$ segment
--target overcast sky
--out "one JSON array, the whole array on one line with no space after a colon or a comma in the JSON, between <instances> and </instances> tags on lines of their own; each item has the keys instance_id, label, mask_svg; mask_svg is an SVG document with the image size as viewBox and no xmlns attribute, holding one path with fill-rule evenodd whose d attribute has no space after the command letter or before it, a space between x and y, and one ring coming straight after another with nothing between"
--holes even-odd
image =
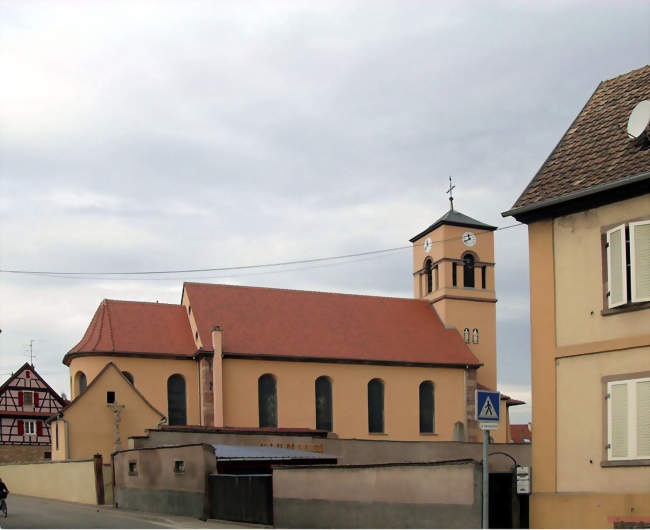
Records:
<instances>
[{"instance_id":1,"label":"overcast sky","mask_svg":"<svg viewBox=\"0 0 650 530\"><path fill-rule=\"evenodd\" d=\"M446 212L448 176L455 177L455 208L474 218L501 227L516 222L499 214L510 208L600 82L649 63L648 1L586 2L346 2L0 2L0 269L62 272L143 271L228 267L340 255L409 245L408 240ZM182 280L191 280L403 297L412 297L411 252L407 249L357 260L232 272L178 274L164 279L148 276L77 279L0 273L0 381L28 360L28 343L33 339L34 364L55 390L69 394L68 370L60 360L81 338L102 298L180 303ZM530 402L528 255L525 225L496 232L499 387L505 393ZM530 421L530 405L511 409L513 423Z\"/></svg>"}]
</instances>

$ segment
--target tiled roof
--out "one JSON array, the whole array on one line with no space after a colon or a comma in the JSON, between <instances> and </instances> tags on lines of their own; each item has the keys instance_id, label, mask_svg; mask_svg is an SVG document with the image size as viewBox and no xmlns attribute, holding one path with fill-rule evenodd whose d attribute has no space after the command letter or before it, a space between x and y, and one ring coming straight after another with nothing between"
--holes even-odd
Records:
<instances>
[{"instance_id":1,"label":"tiled roof","mask_svg":"<svg viewBox=\"0 0 650 530\"><path fill-rule=\"evenodd\" d=\"M497 227L476 220L456 210L451 209L427 228L409 240L413 242L442 225L449 225L474 228L483 230L494 231Z\"/></svg>"},{"instance_id":2,"label":"tiled roof","mask_svg":"<svg viewBox=\"0 0 650 530\"><path fill-rule=\"evenodd\" d=\"M224 354L287 357L300 358L304 360L329 359L336 361L354 361L464 365L479 365L478 361L463 341L457 330L445 328L430 304L419 300L264 288L192 283L185 283L184 287L196 321L200 338L205 348L212 348L211 332L216 325L223 329L222 346Z\"/></svg>"},{"instance_id":3,"label":"tiled roof","mask_svg":"<svg viewBox=\"0 0 650 530\"><path fill-rule=\"evenodd\" d=\"M46 388L49 392L53 399L57 401L60 405L64 405L66 401L55 391L51 388L49 384L39 375L34 366L26 362L22 366L7 379L0 387L0 395L9 387L11 382L21 374L24 370L29 370L34 378L39 380ZM41 391L42 389L37 390Z\"/></svg>"},{"instance_id":4,"label":"tiled roof","mask_svg":"<svg viewBox=\"0 0 650 530\"><path fill-rule=\"evenodd\" d=\"M527 424L514 424L510 426L511 435L510 436L511 440L515 443L528 443L523 441L525 440L532 441L532 434Z\"/></svg>"},{"instance_id":5,"label":"tiled roof","mask_svg":"<svg viewBox=\"0 0 650 530\"><path fill-rule=\"evenodd\" d=\"M182 305L107 300L102 301L81 341L65 355L64 364L73 354L96 353L138 353L162 355L191 356L197 351L185 309Z\"/></svg>"},{"instance_id":6,"label":"tiled roof","mask_svg":"<svg viewBox=\"0 0 650 530\"><path fill-rule=\"evenodd\" d=\"M516 215L521 209L532 210L555 200L570 199L578 192L596 191L613 184L650 172L650 149L629 138L626 132L627 121L632 110L641 101L650 98L650 66L646 66L601 83L527 187L506 215Z\"/></svg>"}]
</instances>

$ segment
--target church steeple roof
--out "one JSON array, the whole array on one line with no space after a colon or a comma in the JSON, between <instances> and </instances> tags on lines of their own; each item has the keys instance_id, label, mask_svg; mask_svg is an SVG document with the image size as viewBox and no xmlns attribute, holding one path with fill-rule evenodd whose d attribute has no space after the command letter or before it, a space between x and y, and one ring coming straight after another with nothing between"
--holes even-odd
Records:
<instances>
[{"instance_id":1,"label":"church steeple roof","mask_svg":"<svg viewBox=\"0 0 650 530\"><path fill-rule=\"evenodd\" d=\"M446 213L427 228L408 241L413 242L442 225L450 225L480 229L489 231L493 231L497 229L497 227L483 223L468 216L452 208Z\"/></svg>"}]
</instances>

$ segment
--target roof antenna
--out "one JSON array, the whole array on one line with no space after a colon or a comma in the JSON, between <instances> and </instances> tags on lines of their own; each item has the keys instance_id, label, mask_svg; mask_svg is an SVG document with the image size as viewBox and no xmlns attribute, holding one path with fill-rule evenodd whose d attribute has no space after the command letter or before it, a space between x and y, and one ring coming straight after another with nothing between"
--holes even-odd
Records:
<instances>
[{"instance_id":1,"label":"roof antenna","mask_svg":"<svg viewBox=\"0 0 650 530\"><path fill-rule=\"evenodd\" d=\"M33 342L36 340L32 339L31 339L29 343L30 357L30 364L33 369Z\"/></svg>"},{"instance_id":2,"label":"roof antenna","mask_svg":"<svg viewBox=\"0 0 650 530\"><path fill-rule=\"evenodd\" d=\"M449 189L445 192L449 194L450 208L450 210L454 211L453 204L453 189L455 189L455 185L452 184L452 178L453 177L449 176Z\"/></svg>"}]
</instances>

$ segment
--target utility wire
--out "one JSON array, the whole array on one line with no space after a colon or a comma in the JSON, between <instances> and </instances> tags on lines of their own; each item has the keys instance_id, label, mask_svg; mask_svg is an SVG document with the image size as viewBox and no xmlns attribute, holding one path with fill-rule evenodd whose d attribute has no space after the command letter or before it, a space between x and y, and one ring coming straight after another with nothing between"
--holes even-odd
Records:
<instances>
[{"instance_id":1,"label":"utility wire","mask_svg":"<svg viewBox=\"0 0 650 530\"><path fill-rule=\"evenodd\" d=\"M193 269L187 269L152 271L125 271L103 272L85 272L81 271L73 272L43 271L8 269L0 269L0 273L45 276L55 278L90 279L116 279L107 276L167 275L172 274L182 274L216 272L223 272L239 270L245 270L293 265L308 264L359 257L374 256L413 248L414 244L397 247L333 256L261 264ZM523 225L524 223L518 223L498 228L494 231L504 230ZM458 236L448 239L432 241L431 244L438 244L449 241L456 240ZM477 230L477 232L487 232L487 230ZM138 281L144 278L137 278Z\"/></svg>"}]
</instances>

